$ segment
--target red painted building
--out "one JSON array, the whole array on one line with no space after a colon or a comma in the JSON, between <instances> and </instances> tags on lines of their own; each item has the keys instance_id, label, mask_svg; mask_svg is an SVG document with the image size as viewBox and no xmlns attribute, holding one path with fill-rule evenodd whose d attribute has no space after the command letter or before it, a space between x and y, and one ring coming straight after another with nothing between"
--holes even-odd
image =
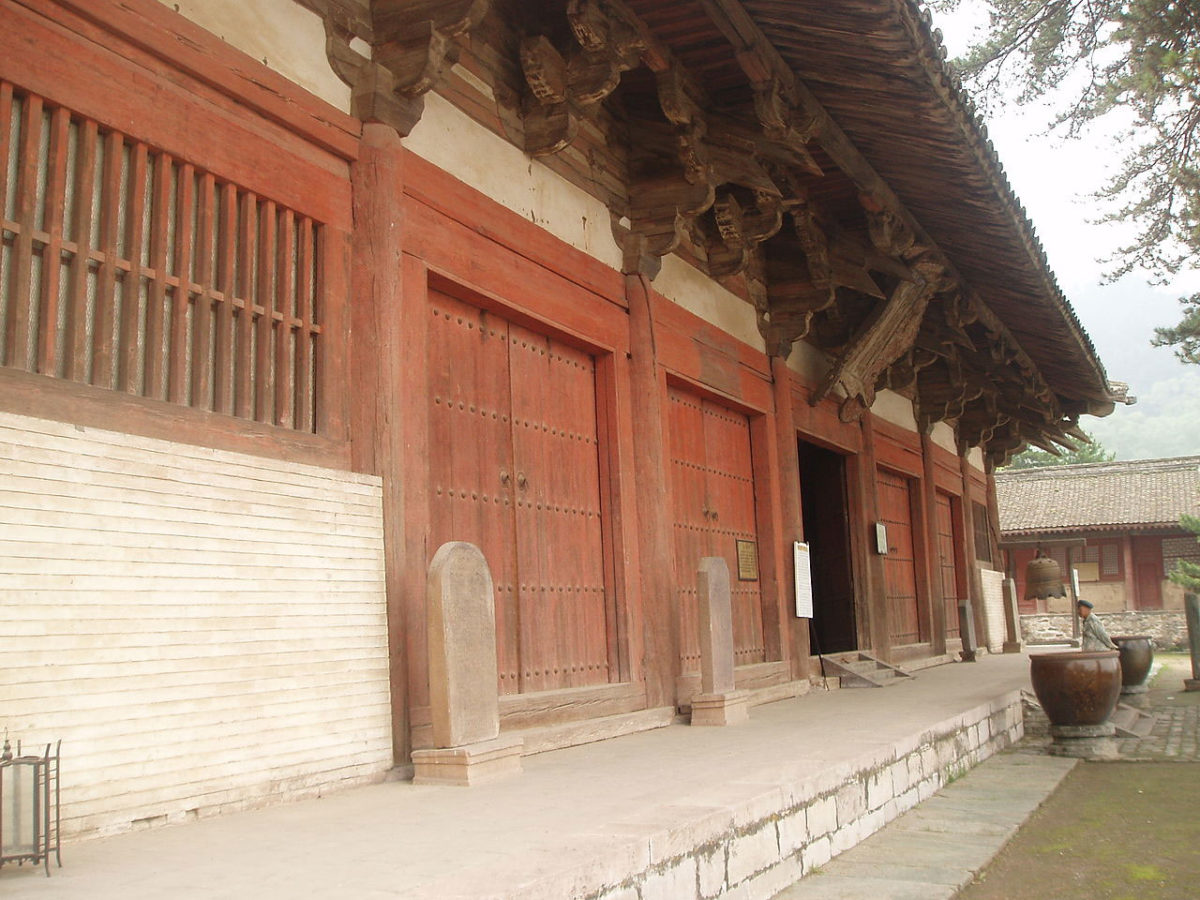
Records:
<instances>
[{"instance_id":1,"label":"red painted building","mask_svg":"<svg viewBox=\"0 0 1200 900\"><path fill-rule=\"evenodd\" d=\"M444 540L478 543L494 573L501 723L536 749L669 722L699 688L694 575L701 556L723 555L736 575L733 596L737 682L758 702L805 693L820 654L867 653L911 667L946 662L964 648L963 622L982 630L982 582L999 568L993 468L1027 443L1070 443L1080 417L1113 409L1105 372L1063 296L928 21L909 0L848 3L677 2L411 2L407 0L198 0L175 9L151 0L0 0L0 414L5 598L0 660L22 686L4 724L30 741L63 738L79 780L64 801L69 831L98 832L379 777L431 741L424 596L427 564ZM796 617L792 542L811 545L814 619ZM149 774L128 745L152 748ZM109 739L99 722L127 722Z\"/></svg>"},{"instance_id":2,"label":"red painted building","mask_svg":"<svg viewBox=\"0 0 1200 900\"><path fill-rule=\"evenodd\" d=\"M1080 594L1102 612L1183 609L1183 589L1168 580L1177 561L1200 558L1195 536L1180 525L1180 517L1200 513L1200 456L1154 460L1139 460L1003 471L996 474L1002 542L1009 572L1017 579L1018 597L1025 597L1025 569L1039 547L1058 562L1062 573L1077 572ZM1020 600L1020 610L1025 613L1069 611L1069 600Z\"/></svg>"}]
</instances>

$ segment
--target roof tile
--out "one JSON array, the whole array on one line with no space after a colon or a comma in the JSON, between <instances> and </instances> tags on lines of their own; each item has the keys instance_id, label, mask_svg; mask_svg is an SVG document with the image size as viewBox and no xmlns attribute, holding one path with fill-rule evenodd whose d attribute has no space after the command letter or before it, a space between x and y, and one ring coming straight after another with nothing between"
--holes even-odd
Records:
<instances>
[{"instance_id":1,"label":"roof tile","mask_svg":"<svg viewBox=\"0 0 1200 900\"><path fill-rule=\"evenodd\" d=\"M1086 464L1000 471L995 476L1002 536L1006 538L1026 534L1060 533L1080 530L1124 526L1153 527L1176 526L1182 513L1200 516L1200 455L1179 458Z\"/></svg>"}]
</instances>

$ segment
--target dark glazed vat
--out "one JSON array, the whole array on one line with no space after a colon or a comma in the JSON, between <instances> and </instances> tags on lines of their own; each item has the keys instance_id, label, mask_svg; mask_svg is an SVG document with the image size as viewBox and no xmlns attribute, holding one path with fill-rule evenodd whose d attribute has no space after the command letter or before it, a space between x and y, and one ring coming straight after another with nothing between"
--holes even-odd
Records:
<instances>
[{"instance_id":1,"label":"dark glazed vat","mask_svg":"<svg viewBox=\"0 0 1200 900\"><path fill-rule=\"evenodd\" d=\"M1150 670L1153 660L1153 642L1149 635L1133 635L1129 636L1115 636L1111 638L1119 647L1119 658L1122 671L1122 688L1138 687L1143 684Z\"/></svg>"},{"instance_id":2,"label":"dark glazed vat","mask_svg":"<svg viewBox=\"0 0 1200 900\"><path fill-rule=\"evenodd\" d=\"M1058 726L1076 726L1099 725L1106 721L1116 707L1121 689L1121 668L1117 651L1082 651L1031 655L1031 681L1036 695L1051 724Z\"/></svg>"}]
</instances>

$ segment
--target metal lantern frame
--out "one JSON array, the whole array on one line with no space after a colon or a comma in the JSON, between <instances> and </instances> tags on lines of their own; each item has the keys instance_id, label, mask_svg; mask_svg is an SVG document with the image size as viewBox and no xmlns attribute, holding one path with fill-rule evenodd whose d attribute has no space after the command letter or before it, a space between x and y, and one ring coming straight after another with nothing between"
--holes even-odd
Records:
<instances>
[{"instance_id":1,"label":"metal lantern frame","mask_svg":"<svg viewBox=\"0 0 1200 900\"><path fill-rule=\"evenodd\" d=\"M43 865L48 878L50 854L53 854L59 867L61 863L59 835L60 817L59 763L61 741L54 745L47 744L43 755L22 755L19 741L15 757L6 739L0 759L0 867L8 863Z\"/></svg>"}]
</instances>

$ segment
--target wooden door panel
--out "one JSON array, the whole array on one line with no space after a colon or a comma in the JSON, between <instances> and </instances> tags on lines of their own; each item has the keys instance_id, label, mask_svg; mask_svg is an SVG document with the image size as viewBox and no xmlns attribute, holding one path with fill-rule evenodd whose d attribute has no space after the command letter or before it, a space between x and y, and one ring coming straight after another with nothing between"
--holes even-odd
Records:
<instances>
[{"instance_id":1,"label":"wooden door panel","mask_svg":"<svg viewBox=\"0 0 1200 900\"><path fill-rule=\"evenodd\" d=\"M700 667L696 573L700 559L709 554L708 515L710 509L705 470L704 417L700 399L672 387L669 392L669 433L675 555L677 570L682 670L686 672L698 672Z\"/></svg>"},{"instance_id":2,"label":"wooden door panel","mask_svg":"<svg viewBox=\"0 0 1200 900\"><path fill-rule=\"evenodd\" d=\"M757 529L749 418L706 400L703 407L705 423L705 443L712 512L710 516L711 554L725 557L731 576L731 598L734 639L735 665L745 665L761 662L765 660L760 581L738 579L737 540L757 541Z\"/></svg>"},{"instance_id":3,"label":"wooden door panel","mask_svg":"<svg viewBox=\"0 0 1200 900\"><path fill-rule=\"evenodd\" d=\"M501 693L513 693L519 690L519 629L515 589L516 567L513 494L507 323L446 295L430 291L429 363L430 531L429 557L445 542L457 539L478 545L488 563L495 586L497 645Z\"/></svg>"},{"instance_id":4,"label":"wooden door panel","mask_svg":"<svg viewBox=\"0 0 1200 900\"><path fill-rule=\"evenodd\" d=\"M1139 562L1136 566L1136 605L1130 605L1137 610L1162 609L1162 592L1163 566L1161 562Z\"/></svg>"},{"instance_id":5,"label":"wooden door panel","mask_svg":"<svg viewBox=\"0 0 1200 900\"><path fill-rule=\"evenodd\" d=\"M605 578L596 400L595 361L590 355L515 325L510 328L510 364L514 425L513 436L518 544L519 597L522 643L522 674L527 691L606 683L610 680L609 625L611 618Z\"/></svg>"},{"instance_id":6,"label":"wooden door panel","mask_svg":"<svg viewBox=\"0 0 1200 900\"><path fill-rule=\"evenodd\" d=\"M959 637L958 607L960 599L960 580L955 561L959 558L954 525L954 513L953 500L950 495L936 491L936 525L939 573L945 612L945 633L947 638Z\"/></svg>"},{"instance_id":7,"label":"wooden door panel","mask_svg":"<svg viewBox=\"0 0 1200 900\"><path fill-rule=\"evenodd\" d=\"M681 659L684 673L699 671L699 657L696 573L701 557L722 556L730 569L735 664L743 665L764 661L765 657L760 581L737 580L736 540L757 540L756 514L749 418L675 386L669 390L670 410L669 417L672 470L672 493L681 635Z\"/></svg>"},{"instance_id":8,"label":"wooden door panel","mask_svg":"<svg viewBox=\"0 0 1200 900\"><path fill-rule=\"evenodd\" d=\"M884 558L885 586L890 618L890 637L894 645L914 643L922 639L919 615L911 505L911 492L908 480L881 469L878 474L878 489L881 517L887 529L888 553Z\"/></svg>"}]
</instances>

